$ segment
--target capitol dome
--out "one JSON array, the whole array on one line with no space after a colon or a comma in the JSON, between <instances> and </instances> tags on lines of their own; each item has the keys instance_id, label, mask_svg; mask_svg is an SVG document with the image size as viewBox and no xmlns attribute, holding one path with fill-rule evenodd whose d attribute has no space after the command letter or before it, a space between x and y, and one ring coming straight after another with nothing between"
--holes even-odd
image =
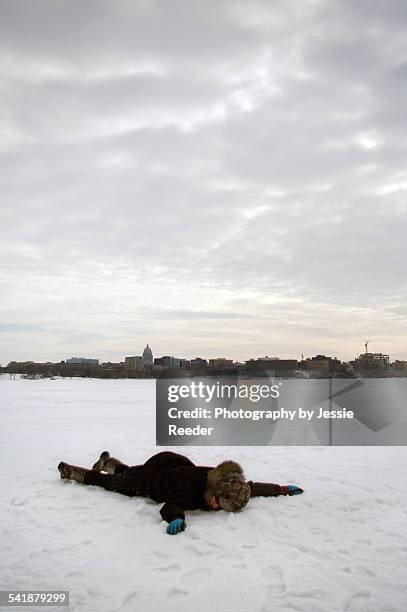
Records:
<instances>
[{"instance_id":1,"label":"capitol dome","mask_svg":"<svg viewBox=\"0 0 407 612\"><path fill-rule=\"evenodd\" d=\"M142 358L145 366L147 364L153 365L153 354L150 347L149 346L147 342L146 348L145 346L142 356Z\"/></svg>"}]
</instances>

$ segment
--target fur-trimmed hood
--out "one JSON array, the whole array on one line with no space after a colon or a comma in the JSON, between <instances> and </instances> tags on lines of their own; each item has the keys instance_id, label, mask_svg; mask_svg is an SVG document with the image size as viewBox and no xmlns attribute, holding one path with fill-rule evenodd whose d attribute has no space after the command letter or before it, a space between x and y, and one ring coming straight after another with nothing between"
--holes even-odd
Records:
<instances>
[{"instance_id":1,"label":"fur-trimmed hood","mask_svg":"<svg viewBox=\"0 0 407 612\"><path fill-rule=\"evenodd\" d=\"M221 463L215 468L208 472L207 489L206 491L207 495L219 495L222 485L222 483L234 477L239 480L244 480L244 475L242 467L236 462L232 460L226 460Z\"/></svg>"},{"instance_id":2,"label":"fur-trimmed hood","mask_svg":"<svg viewBox=\"0 0 407 612\"><path fill-rule=\"evenodd\" d=\"M239 464L231 460L227 460L208 472L207 487L205 493L205 498L209 499L214 496L217 500L220 507L224 510L234 512L241 510L249 501L251 494L251 490L249 485L245 480L243 470Z\"/></svg>"}]
</instances>

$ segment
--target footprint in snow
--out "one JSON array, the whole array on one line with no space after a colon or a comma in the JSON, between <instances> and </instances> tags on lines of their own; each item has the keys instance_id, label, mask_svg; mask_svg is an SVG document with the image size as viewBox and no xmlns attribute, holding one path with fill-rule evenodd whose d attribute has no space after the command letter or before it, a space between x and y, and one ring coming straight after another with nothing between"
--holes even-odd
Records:
<instances>
[{"instance_id":1,"label":"footprint in snow","mask_svg":"<svg viewBox=\"0 0 407 612\"><path fill-rule=\"evenodd\" d=\"M182 582L182 584L188 587L191 587L200 585L210 577L211 573L210 569L204 568L200 568L198 569L191 570L182 575L180 579Z\"/></svg>"},{"instance_id":2,"label":"footprint in snow","mask_svg":"<svg viewBox=\"0 0 407 612\"><path fill-rule=\"evenodd\" d=\"M329 532L325 529L318 527L310 527L309 529L309 533L312 535L329 535Z\"/></svg>"},{"instance_id":3,"label":"footprint in snow","mask_svg":"<svg viewBox=\"0 0 407 612\"><path fill-rule=\"evenodd\" d=\"M371 598L371 594L370 591L359 591L352 595L348 602L346 603L345 604L343 608L344 612L350 611L353 607L353 602L357 603L355 602L362 600L366 600Z\"/></svg>"},{"instance_id":4,"label":"footprint in snow","mask_svg":"<svg viewBox=\"0 0 407 612\"><path fill-rule=\"evenodd\" d=\"M80 541L80 545L87 546L94 543L94 540L85 540L81 542Z\"/></svg>"},{"instance_id":5,"label":"footprint in snow","mask_svg":"<svg viewBox=\"0 0 407 612\"><path fill-rule=\"evenodd\" d=\"M173 563L171 564L162 566L154 568L157 571L163 572L174 571L179 571L181 568L179 564L177 563Z\"/></svg>"},{"instance_id":6,"label":"footprint in snow","mask_svg":"<svg viewBox=\"0 0 407 612\"><path fill-rule=\"evenodd\" d=\"M192 545L186 547L188 551L188 552L197 557L210 556L214 556L213 551L213 550L208 547L200 547Z\"/></svg>"},{"instance_id":7,"label":"footprint in snow","mask_svg":"<svg viewBox=\"0 0 407 612\"><path fill-rule=\"evenodd\" d=\"M14 506L23 506L27 505L29 498L23 498L15 497L11 499L10 504Z\"/></svg>"},{"instance_id":8,"label":"footprint in snow","mask_svg":"<svg viewBox=\"0 0 407 612\"><path fill-rule=\"evenodd\" d=\"M138 591L132 591L123 599L122 604L123 606L134 601L138 596Z\"/></svg>"},{"instance_id":9,"label":"footprint in snow","mask_svg":"<svg viewBox=\"0 0 407 612\"><path fill-rule=\"evenodd\" d=\"M370 546L372 543L370 539L358 539L354 541L358 544Z\"/></svg>"},{"instance_id":10,"label":"footprint in snow","mask_svg":"<svg viewBox=\"0 0 407 612\"><path fill-rule=\"evenodd\" d=\"M170 558L170 555L167 553L160 550L153 550L152 553L153 556L161 558L166 559Z\"/></svg>"},{"instance_id":11,"label":"footprint in snow","mask_svg":"<svg viewBox=\"0 0 407 612\"><path fill-rule=\"evenodd\" d=\"M78 577L83 576L83 572L78 570L74 570L65 574L66 579L67 578Z\"/></svg>"},{"instance_id":12,"label":"footprint in snow","mask_svg":"<svg viewBox=\"0 0 407 612\"><path fill-rule=\"evenodd\" d=\"M357 566L356 568L355 568L357 572L361 573L368 576L372 578L376 578L377 574L372 570L368 567Z\"/></svg>"},{"instance_id":13,"label":"footprint in snow","mask_svg":"<svg viewBox=\"0 0 407 612\"><path fill-rule=\"evenodd\" d=\"M255 542L246 543L242 544L242 548L247 549L254 549L258 547L258 543L257 541Z\"/></svg>"},{"instance_id":14,"label":"footprint in snow","mask_svg":"<svg viewBox=\"0 0 407 612\"><path fill-rule=\"evenodd\" d=\"M182 598L188 595L189 595L190 591L188 590L177 587L175 587L168 592L168 598Z\"/></svg>"}]
</instances>

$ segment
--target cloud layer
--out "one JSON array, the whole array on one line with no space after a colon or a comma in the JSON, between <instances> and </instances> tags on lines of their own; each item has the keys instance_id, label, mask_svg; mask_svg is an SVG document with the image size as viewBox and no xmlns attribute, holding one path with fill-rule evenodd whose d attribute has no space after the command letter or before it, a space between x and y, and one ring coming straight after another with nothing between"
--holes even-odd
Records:
<instances>
[{"instance_id":1,"label":"cloud layer","mask_svg":"<svg viewBox=\"0 0 407 612\"><path fill-rule=\"evenodd\" d=\"M291 356L323 352L351 359L369 337L375 350L407 357L405 338L407 323L405 267L407 227L406 99L407 81L406 3L399 1L330 0L229 2L103 1L70 2L6 0L0 4L0 79L1 245L0 362L16 359L61 359L77 354L117 359L140 352L147 338L157 353L182 356L221 355L242 359L266 353Z\"/></svg>"}]
</instances>

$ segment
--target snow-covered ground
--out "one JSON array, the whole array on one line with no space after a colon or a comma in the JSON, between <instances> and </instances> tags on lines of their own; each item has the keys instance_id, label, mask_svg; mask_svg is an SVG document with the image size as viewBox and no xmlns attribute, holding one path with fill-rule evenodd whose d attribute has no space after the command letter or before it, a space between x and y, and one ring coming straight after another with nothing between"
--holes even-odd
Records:
<instances>
[{"instance_id":1,"label":"snow-covered ground","mask_svg":"<svg viewBox=\"0 0 407 612\"><path fill-rule=\"evenodd\" d=\"M229 456L241 462L249 478L285 483L292 482L305 487L305 494L294 498L254 499L240 514L188 512L186 532L174 537L166 535L159 513L160 505L61 480L56 465L62 460L90 467L104 448L131 464L140 463L159 450L155 446L155 389L153 381L61 380L31 381L0 376L1 495L0 514L0 589L69 589L72 610L103 612L125 611L162 612L289 612L406 612L407 604L407 447L353 447L349 448L303 447L190 447L170 448L188 454L196 463L215 464Z\"/></svg>"}]
</instances>

